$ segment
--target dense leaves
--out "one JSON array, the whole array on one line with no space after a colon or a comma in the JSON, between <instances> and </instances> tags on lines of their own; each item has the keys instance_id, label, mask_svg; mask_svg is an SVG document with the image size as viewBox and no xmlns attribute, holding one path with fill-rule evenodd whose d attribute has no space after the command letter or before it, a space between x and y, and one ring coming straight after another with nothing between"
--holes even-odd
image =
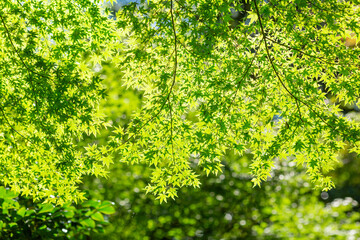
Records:
<instances>
[{"instance_id":1,"label":"dense leaves","mask_svg":"<svg viewBox=\"0 0 360 240\"><path fill-rule=\"evenodd\" d=\"M105 233L90 235L94 239L247 239L357 239L360 235L360 230L358 209L359 205L350 196L359 201L359 169L357 165L359 161L355 154L348 155L345 150L340 156L346 164L336 169L336 173L333 177L337 188L327 193L314 189L314 185L309 183L306 178L305 169L286 159L276 160L272 177L258 188L253 188L249 168L253 158L252 154L246 154L242 157L233 154L233 151L228 151L221 160L224 165L222 173L216 176L203 174L199 178L202 188L194 189L181 189L174 201L161 204L150 194L145 195L142 190L148 184L152 169L145 164L127 165L116 161L110 166L108 178L97 178L93 176L85 177L82 188L89 191L89 197L96 199L105 199L115 202L116 213L109 218L111 224L105 227ZM105 77L104 83L108 88L109 99L102 101L102 106L114 126L122 125L126 127L131 113L139 102L135 92L131 90L126 90L121 87L121 72L117 71L111 64L105 64L101 73ZM112 134L110 129L105 129L95 138L88 138L87 141L98 141L100 145L105 143L108 136ZM351 115L359 115L349 108ZM122 159L121 155L116 155L115 159ZM326 199L326 205L320 200ZM350 189L348 181L352 182Z\"/></svg>"},{"instance_id":2,"label":"dense leaves","mask_svg":"<svg viewBox=\"0 0 360 240\"><path fill-rule=\"evenodd\" d=\"M75 207L67 203L61 207L57 207L49 203L41 204L37 204L30 200L19 196L15 193L0 186L0 207L1 211L0 216L0 235L1 239L87 239L91 232L103 232L103 226L109 223L104 218L103 214L113 214L115 211L112 204L108 202L87 201Z\"/></svg>"},{"instance_id":3,"label":"dense leaves","mask_svg":"<svg viewBox=\"0 0 360 240\"><path fill-rule=\"evenodd\" d=\"M121 1L127 4L113 5L115 1L85 0L2 0L0 4L0 173L1 184L0 191L0 239L82 239L86 238L133 239L335 239L356 239L360 237L358 202L345 196L352 196L358 201L358 178L346 175L354 173L358 175L356 154L360 152L359 117L349 111L358 110L359 90L359 1L315 0L276 1L244 0L237 1L219 0ZM329 172L339 165L339 154L344 156L344 168ZM334 185L331 175L340 189L326 193L314 187L329 191ZM84 199L87 190L91 199L80 204L73 203ZM201 186L201 189L179 189L183 186ZM106 227L106 235L101 231L110 218L112 224ZM77 185L85 180L79 191ZM155 196L144 194L144 189ZM111 200L101 202L93 199Z\"/></svg>"},{"instance_id":4,"label":"dense leaves","mask_svg":"<svg viewBox=\"0 0 360 240\"><path fill-rule=\"evenodd\" d=\"M155 193L161 201L176 195L177 189L182 186L199 186L198 177L194 170L200 168L208 174L220 172L221 166L220 160L226 151L234 149L240 156L247 150L255 155L251 166L254 185L258 185L269 177L276 158L286 159L306 168L311 181L324 190L330 190L334 185L330 177L326 175L337 163L337 153L349 142L354 152L359 152L359 124L342 116L338 103L353 104L359 100L359 48L349 48L343 42L359 34L359 10L354 1L204 1L173 1L150 1L141 5L131 4L119 10L117 25L126 32L127 39L123 54L134 60L122 62L125 85L143 91L144 103L142 111L134 116L123 137L116 136L123 161L130 163L144 162L154 167L151 182L146 191ZM336 102L330 102L327 97L328 93L335 97ZM234 25L234 12L241 16ZM189 119L188 115L196 115L195 119Z\"/></svg>"},{"instance_id":5,"label":"dense leaves","mask_svg":"<svg viewBox=\"0 0 360 240\"><path fill-rule=\"evenodd\" d=\"M304 1L214 1L182 0L133 2L119 9L115 17L109 17L110 9L101 8L102 1L88 0L53 0L49 1L31 0L21 1L5 0L0 3L1 58L0 147L2 153L0 161L2 183L17 192L57 204L84 199L84 194L76 189L83 175L94 174L98 176L106 175L105 167L113 162L113 154L120 154L122 162L131 164L144 163L152 169L151 182L145 189L156 195L161 202L177 196L177 190L184 186L201 186L198 175L202 171L208 174L221 172L221 159L228 150L235 150L239 156L249 151L255 156L251 165L254 186L259 185L270 176L275 159L283 159L306 167L310 180L325 191L335 186L327 174L337 162L337 152L349 144L355 153L360 153L360 129L358 123L343 116L338 104L355 104L359 96L359 51L356 38L359 34L359 14L358 1ZM100 128L107 126L98 107L99 100L106 95L98 72L104 61L110 61L123 72L123 86L142 92L143 99L142 110L136 112L125 129L117 127L104 145L79 145L85 134L97 134ZM336 101L328 101L329 93Z\"/></svg>"},{"instance_id":6,"label":"dense leaves","mask_svg":"<svg viewBox=\"0 0 360 240\"><path fill-rule=\"evenodd\" d=\"M101 80L94 72L84 58L84 53L90 60L91 64L96 64L107 56L104 43L110 32L107 18L101 12L100 7L93 1L22 1L22 2L6 0L0 2L0 50L0 100L0 147L1 151L0 162L0 171L1 181L15 191L37 199L42 198L49 202L60 204L69 201L84 200L83 194L76 190L83 174L105 175L103 165L109 164L105 154L96 159L90 147L86 152L77 146L84 134L96 134L103 124L102 115L97 108L99 100L105 96Z\"/></svg>"}]
</instances>

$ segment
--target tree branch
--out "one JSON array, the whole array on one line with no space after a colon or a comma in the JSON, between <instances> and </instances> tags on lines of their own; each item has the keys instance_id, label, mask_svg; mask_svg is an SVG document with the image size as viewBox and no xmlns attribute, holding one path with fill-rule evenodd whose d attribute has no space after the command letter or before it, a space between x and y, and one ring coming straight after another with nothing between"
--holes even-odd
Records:
<instances>
[{"instance_id":1,"label":"tree branch","mask_svg":"<svg viewBox=\"0 0 360 240\"><path fill-rule=\"evenodd\" d=\"M156 114L154 115L143 124L136 130L134 134L133 134L119 146L119 147L125 144L135 137L138 132L142 130L145 126L151 122L156 118L157 118L164 108L167 102L170 101L170 96L171 94L176 81L176 77L178 61L177 50L177 38L175 24L173 16L173 1L171 0L170 4L171 4L170 12L172 19L172 27L174 35L174 51L175 57L173 71L173 80L168 93L160 108ZM172 116L171 107L170 109L171 116ZM172 123L171 121L171 125L172 127Z\"/></svg>"}]
</instances>

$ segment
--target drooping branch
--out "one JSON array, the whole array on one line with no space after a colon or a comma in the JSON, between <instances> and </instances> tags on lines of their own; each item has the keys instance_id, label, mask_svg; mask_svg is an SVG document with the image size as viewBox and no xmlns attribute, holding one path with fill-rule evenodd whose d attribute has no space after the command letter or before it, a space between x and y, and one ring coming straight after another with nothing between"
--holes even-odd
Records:
<instances>
[{"instance_id":1,"label":"drooping branch","mask_svg":"<svg viewBox=\"0 0 360 240\"><path fill-rule=\"evenodd\" d=\"M171 0L171 6L170 10L171 14L172 28L174 36L174 50L175 54L174 59L173 80L172 85L170 90L172 90L174 85L176 81L177 63L178 58L177 53L177 36L175 23L173 11L173 0ZM171 99L169 94L169 98L168 100L169 104L169 108L171 121L171 136L170 136L172 152L173 162L174 160L174 154L173 135L173 119L172 112ZM168 93L171 94L172 92Z\"/></svg>"},{"instance_id":2,"label":"drooping branch","mask_svg":"<svg viewBox=\"0 0 360 240\"><path fill-rule=\"evenodd\" d=\"M172 28L174 35L174 59L173 76L171 85L169 90L165 98L156 114L155 114L144 123L126 140L117 148L119 148L134 138L137 134L139 132L146 126L159 116L162 111L167 103L170 99L176 80L177 67L178 63L177 48L177 38L175 25L173 13L173 1L171 0L170 4L171 4L170 12L172 21ZM172 112L169 113L172 115ZM170 106L170 110L171 112L171 108Z\"/></svg>"},{"instance_id":3,"label":"drooping branch","mask_svg":"<svg viewBox=\"0 0 360 240\"><path fill-rule=\"evenodd\" d=\"M315 56L307 53L301 50L284 44L272 39L267 36L265 36L266 39L274 43L289 49L292 50L296 51L302 54L315 59L318 59L323 62L327 64L334 65L343 66L347 66L344 64L335 62L331 62L326 59L324 59L324 57Z\"/></svg>"},{"instance_id":4,"label":"drooping branch","mask_svg":"<svg viewBox=\"0 0 360 240\"><path fill-rule=\"evenodd\" d=\"M5 113L4 109L0 106L0 110L3 116L3 117L10 128L19 135L26 140L30 142L32 142L31 140L23 135L19 132L12 126Z\"/></svg>"},{"instance_id":5,"label":"drooping branch","mask_svg":"<svg viewBox=\"0 0 360 240\"><path fill-rule=\"evenodd\" d=\"M267 53L267 57L279 81L283 87L290 96L295 99L296 105L298 109L299 114L299 118L302 119L301 110L298 103L300 100L292 93L290 91L286 86L282 80L278 72L272 59L269 51L269 47L266 40L266 34L261 20L261 16L256 1L254 1L257 14L262 35L262 39L264 40L266 53Z\"/></svg>"},{"instance_id":6,"label":"drooping branch","mask_svg":"<svg viewBox=\"0 0 360 240\"><path fill-rule=\"evenodd\" d=\"M297 107L299 112L299 118L301 118L301 113L299 103L301 103L304 105L319 118L322 122L340 135L346 136L346 134L340 132L333 126L327 121L317 112L312 108L312 106L307 103L293 94L286 86L284 82L282 80L279 73L276 68L272 58L271 57L268 44L267 43L266 39L268 39L265 32L260 13L257 3L257 1L254 1L255 7L256 12L258 17L260 27L263 39L264 39L265 46L267 57L276 76L282 86L286 91L296 102Z\"/></svg>"},{"instance_id":7,"label":"drooping branch","mask_svg":"<svg viewBox=\"0 0 360 240\"><path fill-rule=\"evenodd\" d=\"M0 18L3 26L6 32L6 34L10 42L13 49L18 57L19 57L20 61L25 68L30 72L43 78L45 78L51 80L53 80L47 76L37 72L31 69L25 62L21 56L19 51L18 50L15 46L13 41L9 30L7 26L6 25L4 18L2 15L3 14L0 14Z\"/></svg>"}]
</instances>

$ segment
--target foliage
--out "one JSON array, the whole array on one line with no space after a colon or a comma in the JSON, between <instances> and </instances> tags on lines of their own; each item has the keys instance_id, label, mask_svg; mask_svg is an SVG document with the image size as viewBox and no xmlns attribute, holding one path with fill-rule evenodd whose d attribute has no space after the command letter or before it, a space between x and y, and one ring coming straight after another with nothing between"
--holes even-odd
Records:
<instances>
[{"instance_id":1,"label":"foliage","mask_svg":"<svg viewBox=\"0 0 360 240\"><path fill-rule=\"evenodd\" d=\"M36 199L44 199L48 202L61 205L65 202L83 200L85 194L77 191L77 186L84 174L106 175L106 171L103 166L108 165L106 153L96 159L91 152L91 147L86 150L77 146L85 134L96 134L103 125L103 117L98 108L98 103L105 95L101 80L91 68L107 56L105 41L110 33L108 18L101 11L97 2L89 0L73 1L57 0L51 1L35 0L16 1L6 0L0 2L0 80L0 125L0 148L2 153L0 157L0 175L2 183L16 192ZM90 59L91 65L84 61L84 53Z\"/></svg>"},{"instance_id":2,"label":"foliage","mask_svg":"<svg viewBox=\"0 0 360 240\"><path fill-rule=\"evenodd\" d=\"M359 153L359 123L342 116L338 103L355 104L359 97L359 48L349 49L341 41L359 33L359 9L356 5L357 1L214 1L176 0L170 1L150 1L141 5L129 4L117 13L117 26L126 33L126 43L122 51L124 60L131 57L134 61L123 61L118 66L124 68L124 85L142 91L144 102L141 113L135 114L126 131L119 127L115 138L122 160L128 163L146 163L154 168L147 192L152 192L162 201L176 196L178 188L184 186L199 186L197 170L201 169L207 174L221 172L221 159L226 151L234 149L241 156L246 150L254 154L252 166L253 182L256 187L268 178L277 158L295 161L297 165L305 166L310 180L323 190L330 190L335 185L327 174L338 162L337 153L349 143L352 152ZM237 11L240 17L234 27L232 13ZM329 102L326 94L334 96L337 102ZM195 120L189 120L188 115L196 115Z\"/></svg>"},{"instance_id":3,"label":"foliage","mask_svg":"<svg viewBox=\"0 0 360 240\"><path fill-rule=\"evenodd\" d=\"M169 201L165 204L161 204L150 195L144 195L142 191L148 183L151 171L146 164L141 164L129 166L117 161L110 166L108 178L85 177L82 188L89 192L89 197L93 199L105 199L115 202L116 213L109 218L111 225L106 226L105 233L94 233L90 236L94 239L211 239L352 239L360 238L360 221L357 202L347 197L350 193L332 195L330 190L326 205L320 200L320 191L314 191L313 186L308 184L302 167L296 167L294 162L290 163L286 160L276 161L273 177L263 184L261 188L252 188L251 177L249 173L252 155L248 154L240 158L229 151L223 159L224 169L222 174L207 177L203 175L199 179L202 184L201 189L182 189L175 201ZM114 127L127 125L131 113L139 102L135 92L121 88L121 73L110 64L106 64L100 74L107 77L103 81L108 88L109 99L102 101L102 107L107 114ZM346 179L355 180L359 174L359 169L355 163L349 167L345 166L335 171L343 171L333 176L337 186L336 190L340 191ZM86 139L90 142L96 141L100 144L104 144L112 129L103 129L97 137ZM353 191L359 187L355 184L351 196L360 200L359 196ZM121 155L114 158L121 160Z\"/></svg>"},{"instance_id":4,"label":"foliage","mask_svg":"<svg viewBox=\"0 0 360 240\"><path fill-rule=\"evenodd\" d=\"M21 197L17 194L1 186L0 189L0 207L1 211L0 216L0 238L3 239L87 239L91 232L103 232L103 226L108 224L107 215L104 219L104 215L113 214L115 211L112 204L108 201L100 202L89 200L75 207L69 203L65 204L61 207L57 207L49 203L35 203L31 200L27 198Z\"/></svg>"},{"instance_id":5,"label":"foliage","mask_svg":"<svg viewBox=\"0 0 360 240\"><path fill-rule=\"evenodd\" d=\"M358 101L360 85L359 76L359 48L350 49L343 42L359 34L359 15L358 1L317 0L275 1L213 1L197 0L143 1L129 4L120 9L115 18L108 18L111 10L100 8L101 0L27 0L23 1L5 0L0 3L1 58L0 113L1 128L0 137L0 176L4 185L21 194L61 205L68 201L84 200L84 194L76 189L83 175L106 176L106 169L113 161L113 156L120 155L122 162L130 164L144 163L152 170L151 181L146 190L156 195L160 202L176 197L178 189L184 186L200 187L199 173L218 173L222 171L221 159L227 151L234 149L240 157L247 151L254 155L251 168L253 185L258 186L269 177L276 159L285 159L306 167L310 180L325 191L335 186L327 173L337 164L337 153L349 143L352 152L359 153L360 128L358 123L342 116L338 103L353 104ZM94 144L84 147L81 142L85 134L97 134L100 128L108 126L98 108L99 102L106 94L97 71L104 61L110 61L123 72L124 86L141 92L143 99L142 110L135 113L126 128L117 127L104 145ZM335 97L337 102L328 102L327 93ZM233 13L238 13L235 23Z\"/></svg>"}]
</instances>

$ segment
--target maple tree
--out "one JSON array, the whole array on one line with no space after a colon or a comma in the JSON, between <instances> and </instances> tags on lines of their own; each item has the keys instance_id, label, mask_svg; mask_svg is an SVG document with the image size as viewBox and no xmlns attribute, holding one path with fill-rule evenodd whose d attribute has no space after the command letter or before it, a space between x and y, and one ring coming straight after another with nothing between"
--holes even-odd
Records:
<instances>
[{"instance_id":1,"label":"maple tree","mask_svg":"<svg viewBox=\"0 0 360 240\"><path fill-rule=\"evenodd\" d=\"M356 153L360 152L360 127L358 123L341 115L341 104L357 104L359 97L359 50L355 39L359 34L359 14L358 1L314 0L278 1L212 1L196 0L144 1L140 4L131 3L118 10L115 18L109 18L110 10L103 8L100 0L29 0L21 1L6 0L0 2L0 47L0 96L0 150L1 182L16 192L61 205L69 201L83 200L85 195L76 188L84 175L106 176L106 169L113 161L113 153L119 154L122 162L130 164L145 163L152 169L151 181L146 190L156 195L161 202L176 196L178 188L185 186L200 186L198 175L201 170L207 174L220 172L222 156L230 150L240 155L250 151L254 156L251 166L254 186L259 185L269 177L275 158L287 159L305 167L311 181L324 190L332 189L333 185L330 177L326 175L338 161L337 153L347 145ZM132 120L125 128L116 127L106 144L92 144L84 148L80 143L86 134L96 135L102 127L111 127L98 107L99 101L107 95L98 72L105 61L110 61L123 72L122 81L124 86L142 92L143 108L132 116ZM351 49L342 42L354 38L356 44ZM337 101L329 101L329 95L333 96Z\"/></svg>"}]
</instances>

